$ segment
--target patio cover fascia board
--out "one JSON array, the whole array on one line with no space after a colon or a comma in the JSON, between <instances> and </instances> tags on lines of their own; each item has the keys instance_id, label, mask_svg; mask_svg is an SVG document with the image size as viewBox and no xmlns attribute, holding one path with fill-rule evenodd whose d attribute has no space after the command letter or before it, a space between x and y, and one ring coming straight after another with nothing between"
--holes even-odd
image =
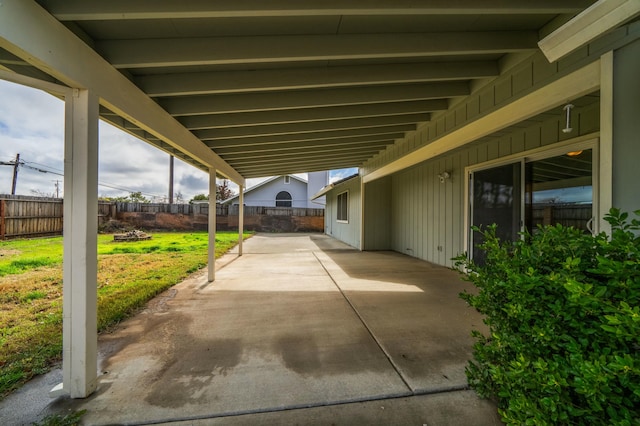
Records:
<instances>
[{"instance_id":1,"label":"patio cover fascia board","mask_svg":"<svg viewBox=\"0 0 640 426\"><path fill-rule=\"evenodd\" d=\"M471 142L534 116L578 97L583 96L596 90L600 87L600 60L597 60L582 68L568 74L547 85L504 106L464 126L445 135L440 138L363 176L363 182L367 183L415 165L465 145Z\"/></svg>"},{"instance_id":2,"label":"patio cover fascia board","mask_svg":"<svg viewBox=\"0 0 640 426\"><path fill-rule=\"evenodd\" d=\"M640 0L599 0L543 39L538 44L543 53L550 62L555 62L592 41L598 37L640 15Z\"/></svg>"},{"instance_id":3,"label":"patio cover fascia board","mask_svg":"<svg viewBox=\"0 0 640 426\"><path fill-rule=\"evenodd\" d=\"M98 96L102 105L133 123L149 133L193 158L208 168L214 168L218 173L243 186L245 182L244 177L192 134L187 129L130 81L72 33L51 15L32 0L5 0L0 5L0 47L21 58L65 84L73 88L89 89Z\"/></svg>"},{"instance_id":4,"label":"patio cover fascia board","mask_svg":"<svg viewBox=\"0 0 640 426\"><path fill-rule=\"evenodd\" d=\"M453 10L458 15L476 15L486 13L512 14L517 13L550 13L558 11L557 0L538 0L524 5L519 2L513 2L498 0L484 0L481 4L475 0L468 0L452 2L444 0L432 1L425 4L411 0L359 0L355 2L338 2L334 1L316 2L302 2L298 0L281 0L266 2L262 0L241 0L233 2L219 1L204 1L181 3L174 0L137 0L133 2L129 0L91 1L47 0L48 7L57 19L78 21L87 20L142 19L182 18L243 17L360 15L364 13L378 15L426 15L451 14ZM561 11L565 13L571 13L582 7L584 1L574 0L565 4ZM88 11L84 3L91 3L91 7Z\"/></svg>"}]
</instances>

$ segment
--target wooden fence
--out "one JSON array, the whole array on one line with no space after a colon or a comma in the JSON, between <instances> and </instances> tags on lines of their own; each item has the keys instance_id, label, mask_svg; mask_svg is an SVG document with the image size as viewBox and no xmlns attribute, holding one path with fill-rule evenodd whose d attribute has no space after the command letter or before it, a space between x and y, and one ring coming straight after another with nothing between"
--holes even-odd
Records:
<instances>
[{"instance_id":1,"label":"wooden fence","mask_svg":"<svg viewBox=\"0 0 640 426\"><path fill-rule=\"evenodd\" d=\"M25 196L0 195L0 240L19 237L31 237L57 235L61 235L63 228L63 200L59 198L53 198ZM113 213L113 203L99 202L98 211L98 222L102 223L110 219Z\"/></svg>"},{"instance_id":2,"label":"wooden fence","mask_svg":"<svg viewBox=\"0 0 640 426\"><path fill-rule=\"evenodd\" d=\"M98 226L102 225L112 219L123 221L132 226L151 229L202 230L207 228L209 207L208 203L198 204L165 204L106 202L100 201L98 207ZM63 230L63 199L23 196L0 195L0 241L9 238L61 235ZM246 206L244 213L246 229L274 232L283 231L293 232L298 231L323 231L324 210L318 209L275 207L260 207ZM217 205L218 230L237 228L238 206Z\"/></svg>"},{"instance_id":3,"label":"wooden fence","mask_svg":"<svg viewBox=\"0 0 640 426\"><path fill-rule=\"evenodd\" d=\"M53 199L38 197L15 196L3 197L0 198L0 239L49 235L58 235L62 233L63 219L63 204L62 199Z\"/></svg>"}]
</instances>

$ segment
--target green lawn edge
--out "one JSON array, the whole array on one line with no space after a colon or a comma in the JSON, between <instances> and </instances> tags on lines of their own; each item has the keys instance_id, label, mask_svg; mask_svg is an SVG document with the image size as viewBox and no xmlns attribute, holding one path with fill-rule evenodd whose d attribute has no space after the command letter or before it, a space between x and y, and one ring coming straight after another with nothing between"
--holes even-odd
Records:
<instances>
[{"instance_id":1,"label":"green lawn edge","mask_svg":"<svg viewBox=\"0 0 640 426\"><path fill-rule=\"evenodd\" d=\"M121 283L105 285L98 280L98 332L103 332L139 311L147 302L157 295L187 278L207 265L208 240L188 243L186 247L166 247L162 249L153 249L159 244L153 240L128 243L128 250L109 250L111 235L99 235L98 262L105 256L117 255L121 257L125 265L121 268L126 274ZM19 388L35 376L48 372L61 361L62 351L62 298L52 300L47 310L34 312L29 325L20 330L11 329L10 333L4 328L0 330L3 343L0 356L0 400ZM216 232L216 260L238 245L238 232ZM135 263L165 259L172 267L151 269L145 273L136 273ZM59 274L61 283L62 250L54 251L53 257L59 256L59 260L50 260L45 267L36 263L32 266L50 268L53 274ZM159 234L192 235L208 236L204 233L163 233ZM148 248L140 253L132 250L134 244ZM246 231L243 235L244 241L254 234ZM33 240L42 245L43 239ZM61 245L63 239L54 237ZM16 273L22 273L28 270L23 268ZM35 292L31 292L25 299L29 299ZM110 277L118 279L117 272ZM26 240L21 240L18 244L24 245ZM15 264L26 264L18 260ZM27 256L34 255L27 250ZM4 274L0 279L11 274Z\"/></svg>"}]
</instances>

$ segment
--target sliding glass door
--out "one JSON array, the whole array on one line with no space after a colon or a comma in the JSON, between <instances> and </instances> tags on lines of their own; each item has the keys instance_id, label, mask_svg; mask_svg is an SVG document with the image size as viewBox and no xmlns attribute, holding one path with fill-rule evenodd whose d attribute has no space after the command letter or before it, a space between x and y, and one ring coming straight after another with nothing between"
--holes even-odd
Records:
<instances>
[{"instance_id":1,"label":"sliding glass door","mask_svg":"<svg viewBox=\"0 0 640 426\"><path fill-rule=\"evenodd\" d=\"M503 240L515 240L520 232L522 223L521 212L521 197L522 191L521 176L522 164L519 162L474 172L470 175L471 196L471 225L484 226L496 223L497 227L497 235ZM480 264L484 262L484 253L477 248L482 242L482 235L477 232L471 232L471 253L473 260Z\"/></svg>"},{"instance_id":2,"label":"sliding glass door","mask_svg":"<svg viewBox=\"0 0 640 426\"><path fill-rule=\"evenodd\" d=\"M539 226L561 224L565 226L572 226L587 232L592 232L591 226L593 214L593 149L587 149L570 152L557 156L526 162L525 222L528 232L535 233Z\"/></svg>"},{"instance_id":3,"label":"sliding glass door","mask_svg":"<svg viewBox=\"0 0 640 426\"><path fill-rule=\"evenodd\" d=\"M557 148L539 152L521 158L517 161L486 168L479 167L469 172L469 222L471 226L485 227L495 223L497 227L497 235L504 241L514 241L520 237L519 233L526 228L531 233L537 232L539 226L560 224L577 228L587 232L593 232L592 226L595 207L594 173L595 155L594 143L574 150ZM470 231L468 245L470 255L475 262L481 264L485 261L484 253L477 248L482 242L482 234Z\"/></svg>"}]
</instances>

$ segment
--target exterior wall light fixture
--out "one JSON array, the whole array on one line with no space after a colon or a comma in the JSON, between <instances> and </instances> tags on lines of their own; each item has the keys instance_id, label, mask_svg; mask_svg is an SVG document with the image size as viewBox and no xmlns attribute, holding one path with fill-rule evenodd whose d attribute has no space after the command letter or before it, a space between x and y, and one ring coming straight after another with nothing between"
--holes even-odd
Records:
<instances>
[{"instance_id":1,"label":"exterior wall light fixture","mask_svg":"<svg viewBox=\"0 0 640 426\"><path fill-rule=\"evenodd\" d=\"M571 126L571 109L575 106L572 104L568 104L563 107L566 113L566 126L562 130L563 133L569 133L573 130Z\"/></svg>"},{"instance_id":2,"label":"exterior wall light fixture","mask_svg":"<svg viewBox=\"0 0 640 426\"><path fill-rule=\"evenodd\" d=\"M445 181L451 178L451 173L446 171L445 171L437 175L440 181L440 183L445 183Z\"/></svg>"}]
</instances>

